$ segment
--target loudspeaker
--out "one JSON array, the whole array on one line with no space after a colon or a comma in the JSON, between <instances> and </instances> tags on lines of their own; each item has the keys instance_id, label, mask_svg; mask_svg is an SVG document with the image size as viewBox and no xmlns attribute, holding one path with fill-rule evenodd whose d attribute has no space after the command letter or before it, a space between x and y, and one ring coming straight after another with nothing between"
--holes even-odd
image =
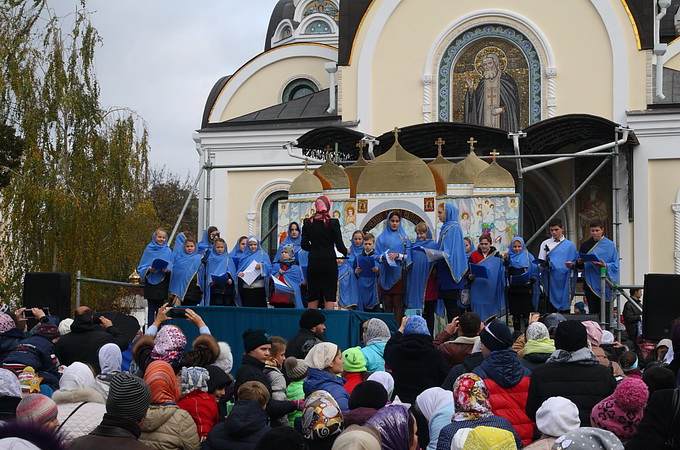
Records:
<instances>
[{"instance_id":1,"label":"loudspeaker","mask_svg":"<svg viewBox=\"0 0 680 450\"><path fill-rule=\"evenodd\" d=\"M599 325L599 315L597 314L564 314L565 319L570 320L576 320L580 322L588 321L592 321L598 323Z\"/></svg>"},{"instance_id":2,"label":"loudspeaker","mask_svg":"<svg viewBox=\"0 0 680 450\"><path fill-rule=\"evenodd\" d=\"M69 273L51 272L30 272L25 275L24 281L23 298L23 306L27 308L36 307L43 308L48 307L50 310L50 314L63 319L71 316L71 277Z\"/></svg>"},{"instance_id":3,"label":"loudspeaker","mask_svg":"<svg viewBox=\"0 0 680 450\"><path fill-rule=\"evenodd\" d=\"M657 339L670 338L670 332L673 321L680 316L680 275L670 274L646 274L644 280L643 330L643 334L646 339Z\"/></svg>"}]
</instances>

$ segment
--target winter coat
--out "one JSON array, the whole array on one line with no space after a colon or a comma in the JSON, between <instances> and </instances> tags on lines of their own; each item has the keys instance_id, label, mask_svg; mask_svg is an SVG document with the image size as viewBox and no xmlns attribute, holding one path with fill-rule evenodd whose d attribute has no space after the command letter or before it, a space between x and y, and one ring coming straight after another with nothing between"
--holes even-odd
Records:
<instances>
[{"instance_id":1,"label":"winter coat","mask_svg":"<svg viewBox=\"0 0 680 450\"><path fill-rule=\"evenodd\" d=\"M126 419L113 416L107 414L99 425L89 434L72 441L69 450L89 450L93 449L100 450L140 450L151 448L138 441L140 433L140 428L136 423Z\"/></svg>"},{"instance_id":2,"label":"winter coat","mask_svg":"<svg viewBox=\"0 0 680 450\"><path fill-rule=\"evenodd\" d=\"M198 389L196 389L179 400L177 404L180 408L188 412L193 419L196 425L199 437L207 436L210 431L219 421L219 413L216 398L211 394L206 393Z\"/></svg>"},{"instance_id":3,"label":"winter coat","mask_svg":"<svg viewBox=\"0 0 680 450\"><path fill-rule=\"evenodd\" d=\"M164 405L151 405L144 420L141 425L141 434L139 440L152 448L160 450L173 450L177 449L192 450L197 450L200 446L200 442L195 422L189 413L173 403Z\"/></svg>"},{"instance_id":4,"label":"winter coat","mask_svg":"<svg viewBox=\"0 0 680 450\"><path fill-rule=\"evenodd\" d=\"M485 358L481 352L476 352L467 356L463 363L452 368L448 373L441 387L446 390L453 391L453 386L457 378L462 374L471 372L483 362Z\"/></svg>"},{"instance_id":5,"label":"winter coat","mask_svg":"<svg viewBox=\"0 0 680 450\"><path fill-rule=\"evenodd\" d=\"M522 440L525 446L533 441L535 423L526 416L526 405L531 373L522 363L519 359L516 352L510 349L493 351L473 372L483 379L489 391L489 398L493 414L508 419Z\"/></svg>"},{"instance_id":6,"label":"winter coat","mask_svg":"<svg viewBox=\"0 0 680 450\"><path fill-rule=\"evenodd\" d=\"M480 426L492 427L502 429L510 432L514 435L517 448L523 448L521 440L508 420L502 417L495 416L491 416L477 420L469 420L456 422L452 422L441 429L438 440L436 450L449 450L451 447L451 443L456 432L463 428L474 428Z\"/></svg>"},{"instance_id":7,"label":"winter coat","mask_svg":"<svg viewBox=\"0 0 680 450\"><path fill-rule=\"evenodd\" d=\"M428 422L429 439L430 439L426 450L435 450L437 446L439 436L442 429L446 426L451 423L451 419L455 412L454 409L453 397L451 403L444 406L437 410L430 418Z\"/></svg>"},{"instance_id":8,"label":"winter coat","mask_svg":"<svg viewBox=\"0 0 680 450\"><path fill-rule=\"evenodd\" d=\"M366 367L367 371L371 374L378 371L385 371L384 350L387 342L380 342L364 346L366 347L361 348L362 353L366 361Z\"/></svg>"},{"instance_id":9,"label":"winter coat","mask_svg":"<svg viewBox=\"0 0 680 450\"><path fill-rule=\"evenodd\" d=\"M342 412L349 411L348 401L349 403L349 393L344 389L345 379L337 376L327 371L310 367L303 385L305 396L309 396L313 392L319 390L326 390L336 401Z\"/></svg>"},{"instance_id":10,"label":"winter coat","mask_svg":"<svg viewBox=\"0 0 680 450\"><path fill-rule=\"evenodd\" d=\"M284 416L297 409L293 402L276 400L271 397L273 393L272 387L269 382L263 371L266 365L253 357L248 355L243 355L242 363L237 372L234 391L236 397L239 387L247 381L258 381L265 385L269 391L270 395L270 400L267 405L266 412L273 421Z\"/></svg>"},{"instance_id":11,"label":"winter coat","mask_svg":"<svg viewBox=\"0 0 680 450\"><path fill-rule=\"evenodd\" d=\"M528 369L533 372L533 370L543 364L548 360L551 355L550 353L531 353L533 354L525 355L521 360L522 364Z\"/></svg>"},{"instance_id":12,"label":"winter coat","mask_svg":"<svg viewBox=\"0 0 680 450\"><path fill-rule=\"evenodd\" d=\"M346 381L343 387L350 395L355 387L359 384L364 381L364 379L361 374L366 372L351 372L345 374L344 377ZM368 375L365 376L368 377Z\"/></svg>"},{"instance_id":13,"label":"winter coat","mask_svg":"<svg viewBox=\"0 0 680 450\"><path fill-rule=\"evenodd\" d=\"M303 387L303 379L298 381L291 381L286 389L286 400L300 400L305 398ZM297 410L292 412L287 415L288 420L290 427L294 426L294 422L297 417L302 417L302 412Z\"/></svg>"},{"instance_id":14,"label":"winter coat","mask_svg":"<svg viewBox=\"0 0 680 450\"><path fill-rule=\"evenodd\" d=\"M9 364L15 364L33 367L36 372L47 372L53 375L58 379L59 375L58 368L60 364L56 356L54 343L48 338L39 334L34 335L19 342L13 351L6 356L4 363Z\"/></svg>"},{"instance_id":15,"label":"winter coat","mask_svg":"<svg viewBox=\"0 0 680 450\"><path fill-rule=\"evenodd\" d=\"M0 334L0 365L3 363L8 354L14 350L20 341L24 340L26 338L26 334L18 328L12 328L4 333Z\"/></svg>"},{"instance_id":16,"label":"winter coat","mask_svg":"<svg viewBox=\"0 0 680 450\"><path fill-rule=\"evenodd\" d=\"M61 337L55 345L56 353L61 364L68 366L74 362L79 361L91 365L97 374L101 371L98 356L99 350L105 343L114 343L123 351L127 350L129 344L122 332L113 326L105 329L100 326L95 324L89 316L85 315L77 315L71 325L71 332Z\"/></svg>"},{"instance_id":17,"label":"winter coat","mask_svg":"<svg viewBox=\"0 0 680 450\"><path fill-rule=\"evenodd\" d=\"M575 403L578 408L582 427L590 427L590 413L595 405L614 392L616 385L611 369L600 364L590 350L583 348L574 352L567 352L563 350L557 350L546 363L533 370L527 400L526 411L529 418L535 421L537 410L547 398L557 396L565 397Z\"/></svg>"},{"instance_id":18,"label":"winter coat","mask_svg":"<svg viewBox=\"0 0 680 450\"><path fill-rule=\"evenodd\" d=\"M428 388L442 385L449 371L448 365L442 353L433 346L432 338L428 335L404 335L400 332L396 332L388 342L385 348L385 364L391 369L395 384L394 394L398 396L401 401L413 404L417 395Z\"/></svg>"},{"instance_id":19,"label":"winter coat","mask_svg":"<svg viewBox=\"0 0 680 450\"><path fill-rule=\"evenodd\" d=\"M315 333L308 329L301 328L296 335L289 342L286 349L286 355L295 357L298 359L304 359L311 348L318 342L323 342Z\"/></svg>"},{"instance_id":20,"label":"winter coat","mask_svg":"<svg viewBox=\"0 0 680 450\"><path fill-rule=\"evenodd\" d=\"M267 415L260 405L252 401L242 400L235 403L231 413L224 422L220 423L214 427L203 444L202 450L218 450L222 449L239 450L253 450L262 437L271 429L267 424Z\"/></svg>"},{"instance_id":21,"label":"winter coat","mask_svg":"<svg viewBox=\"0 0 680 450\"><path fill-rule=\"evenodd\" d=\"M472 353L472 350L475 343L480 338L477 336L473 337L459 336L454 339L450 339L453 337L448 331L444 329L437 336L434 341L434 344L444 355L450 368L462 363L468 355Z\"/></svg>"},{"instance_id":22,"label":"winter coat","mask_svg":"<svg viewBox=\"0 0 680 450\"><path fill-rule=\"evenodd\" d=\"M58 410L58 420L60 424L60 431L66 440L71 440L88 434L96 428L101 422L106 412L105 402L101 394L92 388L85 388L83 389L68 391L58 390L53 393L52 400L57 404Z\"/></svg>"},{"instance_id":23,"label":"winter coat","mask_svg":"<svg viewBox=\"0 0 680 450\"><path fill-rule=\"evenodd\" d=\"M680 430L677 429L673 430L672 423L674 412L672 406L674 389L663 389L652 393L644 410L642 419L637 428L637 432L635 436L625 444L626 450L635 450L658 449L673 448L665 445L671 431L676 431L676 436L680 435Z\"/></svg>"}]
</instances>

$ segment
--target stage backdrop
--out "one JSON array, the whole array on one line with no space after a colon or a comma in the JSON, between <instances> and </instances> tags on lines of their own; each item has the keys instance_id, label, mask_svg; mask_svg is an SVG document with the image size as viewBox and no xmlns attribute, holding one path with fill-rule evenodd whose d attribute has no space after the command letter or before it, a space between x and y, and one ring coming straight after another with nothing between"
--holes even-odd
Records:
<instances>
[{"instance_id":1,"label":"stage backdrop","mask_svg":"<svg viewBox=\"0 0 680 450\"><path fill-rule=\"evenodd\" d=\"M192 307L203 319L214 337L219 341L225 341L231 346L234 362L233 375L240 365L244 350L243 345L242 334L247 328L266 329L271 336L279 336L289 340L295 336L299 329L299 319L304 310L298 309L251 308L239 307L241 308L213 306L209 307ZM376 317L386 322L392 333L397 330L398 326L392 314L378 314L350 311L334 311L323 311L326 316L326 340L340 346L341 350L360 345L361 333L361 324L371 318ZM189 350L193 341L198 335L198 329L191 323L184 319L174 319L167 322L180 327L186 335Z\"/></svg>"}]
</instances>

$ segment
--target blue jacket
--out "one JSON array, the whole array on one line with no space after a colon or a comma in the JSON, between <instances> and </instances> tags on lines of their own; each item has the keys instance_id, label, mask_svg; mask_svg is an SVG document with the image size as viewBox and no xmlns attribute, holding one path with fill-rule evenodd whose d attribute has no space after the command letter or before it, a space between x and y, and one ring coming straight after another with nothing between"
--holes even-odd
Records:
<instances>
[{"instance_id":1,"label":"blue jacket","mask_svg":"<svg viewBox=\"0 0 680 450\"><path fill-rule=\"evenodd\" d=\"M371 374L378 371L385 371L384 350L387 342L382 342L369 345L361 348L362 353L366 361L366 367L367 371Z\"/></svg>"},{"instance_id":2,"label":"blue jacket","mask_svg":"<svg viewBox=\"0 0 680 450\"><path fill-rule=\"evenodd\" d=\"M348 400L349 402L349 393L345 390L343 386L346 380L327 371L310 367L303 385L305 396L309 396L313 391L322 390L329 392L331 396L335 399L342 412L349 412Z\"/></svg>"},{"instance_id":3,"label":"blue jacket","mask_svg":"<svg viewBox=\"0 0 680 450\"><path fill-rule=\"evenodd\" d=\"M452 402L442 407L434 413L428 422L430 441L425 450L436 450L439 437L441 430L446 426L451 423L452 416L454 415L454 403Z\"/></svg>"},{"instance_id":4,"label":"blue jacket","mask_svg":"<svg viewBox=\"0 0 680 450\"><path fill-rule=\"evenodd\" d=\"M523 365L516 352L511 349L506 349L492 352L480 365L472 371L483 379L491 379L497 383L500 387L505 388L513 387L520 383L524 377L531 377L531 371Z\"/></svg>"},{"instance_id":5,"label":"blue jacket","mask_svg":"<svg viewBox=\"0 0 680 450\"><path fill-rule=\"evenodd\" d=\"M59 377L58 366L59 368L59 362L55 354L55 345L51 340L44 336L35 333L32 337L22 340L13 351L8 354L4 361L5 364L19 364L33 367L36 372L48 372Z\"/></svg>"}]
</instances>

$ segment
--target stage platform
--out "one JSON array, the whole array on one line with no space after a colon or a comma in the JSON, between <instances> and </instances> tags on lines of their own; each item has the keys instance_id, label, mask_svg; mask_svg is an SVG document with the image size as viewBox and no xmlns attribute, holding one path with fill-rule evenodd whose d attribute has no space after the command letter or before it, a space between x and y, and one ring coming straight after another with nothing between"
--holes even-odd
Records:
<instances>
[{"instance_id":1,"label":"stage platform","mask_svg":"<svg viewBox=\"0 0 680 450\"><path fill-rule=\"evenodd\" d=\"M212 335L219 341L225 341L231 346L234 362L233 375L241 364L241 357L244 353L242 334L248 328L259 328L266 329L271 336L279 336L289 340L295 336L299 329L299 319L305 309L254 308L238 307L221 307L217 306L203 307L196 307L190 308L201 316L210 330ZM326 311L322 310L326 317L326 340L335 343L340 346L341 350L360 345L361 335L361 324L373 317L379 318L385 322L393 333L397 330L398 326L392 314L334 310ZM189 349L199 330L191 323L184 319L172 319L167 322L178 326L186 333Z\"/></svg>"}]
</instances>

